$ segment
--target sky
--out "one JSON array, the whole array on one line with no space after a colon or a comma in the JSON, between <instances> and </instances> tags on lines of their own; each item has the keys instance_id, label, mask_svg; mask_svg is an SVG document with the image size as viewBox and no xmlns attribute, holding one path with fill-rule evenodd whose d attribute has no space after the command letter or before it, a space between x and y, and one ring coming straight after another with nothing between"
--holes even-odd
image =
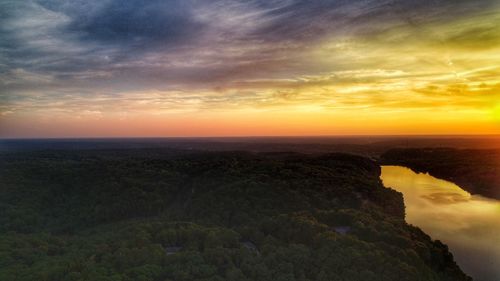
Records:
<instances>
[{"instance_id":1,"label":"sky","mask_svg":"<svg viewBox=\"0 0 500 281\"><path fill-rule=\"evenodd\" d=\"M212 136L390 135L433 134L500 134L500 2L495 0L209 0L72 0L0 0L0 138L60 137L127 137Z\"/></svg>"}]
</instances>

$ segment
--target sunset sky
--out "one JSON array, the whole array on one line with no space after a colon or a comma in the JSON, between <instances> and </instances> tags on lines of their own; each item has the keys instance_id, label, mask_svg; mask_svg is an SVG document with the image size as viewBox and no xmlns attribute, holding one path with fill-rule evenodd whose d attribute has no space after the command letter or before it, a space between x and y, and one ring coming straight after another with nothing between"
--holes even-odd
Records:
<instances>
[{"instance_id":1,"label":"sunset sky","mask_svg":"<svg viewBox=\"0 0 500 281\"><path fill-rule=\"evenodd\" d=\"M0 137L220 136L398 134L500 134L500 1L494 0L256 0L252 1L204 0L138 0L12 1L0 0Z\"/></svg>"}]
</instances>

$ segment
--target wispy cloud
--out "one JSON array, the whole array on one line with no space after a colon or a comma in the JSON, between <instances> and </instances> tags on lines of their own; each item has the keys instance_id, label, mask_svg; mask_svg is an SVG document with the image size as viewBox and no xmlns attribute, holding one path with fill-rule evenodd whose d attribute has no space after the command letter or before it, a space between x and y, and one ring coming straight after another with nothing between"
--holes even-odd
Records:
<instances>
[{"instance_id":1,"label":"wispy cloud","mask_svg":"<svg viewBox=\"0 0 500 281\"><path fill-rule=\"evenodd\" d=\"M305 107L323 111L368 108L373 110L430 109L438 107L466 110L490 110L498 96L500 53L500 9L494 0L464 1L441 0L327 1L273 0L234 1L227 0L207 1L190 0L146 1L90 0L64 1L60 0L18 1L0 0L0 109L2 116L15 116L22 113L43 115L53 113L93 118L126 112L133 114L172 112L196 112L245 109L266 109L293 110Z\"/></svg>"}]
</instances>

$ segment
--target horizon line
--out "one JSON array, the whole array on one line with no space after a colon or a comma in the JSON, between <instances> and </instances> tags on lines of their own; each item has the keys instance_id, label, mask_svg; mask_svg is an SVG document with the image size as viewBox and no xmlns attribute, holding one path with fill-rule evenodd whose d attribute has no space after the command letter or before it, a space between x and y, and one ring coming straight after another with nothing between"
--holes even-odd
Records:
<instances>
[{"instance_id":1,"label":"horizon line","mask_svg":"<svg viewBox=\"0 0 500 281\"><path fill-rule=\"evenodd\" d=\"M115 136L78 136L70 137L66 136L56 137L0 137L0 141L11 140L102 140L125 139L237 139L260 138L264 139L279 138L343 138L356 137L360 138L369 137L402 138L406 137L425 138L431 137L442 138L482 138L480 137L493 138L500 137L500 134L386 134L341 134L337 135L255 135L233 136L229 135L219 136Z\"/></svg>"}]
</instances>

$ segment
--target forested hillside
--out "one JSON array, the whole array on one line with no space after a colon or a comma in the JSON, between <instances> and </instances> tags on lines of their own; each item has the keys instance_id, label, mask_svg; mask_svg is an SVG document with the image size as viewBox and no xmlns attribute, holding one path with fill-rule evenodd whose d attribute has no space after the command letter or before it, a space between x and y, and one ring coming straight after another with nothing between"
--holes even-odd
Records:
<instances>
[{"instance_id":1,"label":"forested hillside","mask_svg":"<svg viewBox=\"0 0 500 281\"><path fill-rule=\"evenodd\" d=\"M388 151L381 156L382 162L386 164L406 166L418 172L428 173L434 176L451 181L459 185L464 189L473 194L479 194L491 198L500 199L500 149L464 149L442 148L414 148L412 149L393 149Z\"/></svg>"},{"instance_id":2,"label":"forested hillside","mask_svg":"<svg viewBox=\"0 0 500 281\"><path fill-rule=\"evenodd\" d=\"M383 187L379 178L380 169L377 164L363 157L341 154L314 156L287 153L257 154L238 152L187 152L164 149L139 149L111 150L96 150L4 152L0 155L0 280L74 281L81 280L154 281L181 280L330 280L470 280L456 265L446 246L404 222L404 207L401 194Z\"/></svg>"}]
</instances>

